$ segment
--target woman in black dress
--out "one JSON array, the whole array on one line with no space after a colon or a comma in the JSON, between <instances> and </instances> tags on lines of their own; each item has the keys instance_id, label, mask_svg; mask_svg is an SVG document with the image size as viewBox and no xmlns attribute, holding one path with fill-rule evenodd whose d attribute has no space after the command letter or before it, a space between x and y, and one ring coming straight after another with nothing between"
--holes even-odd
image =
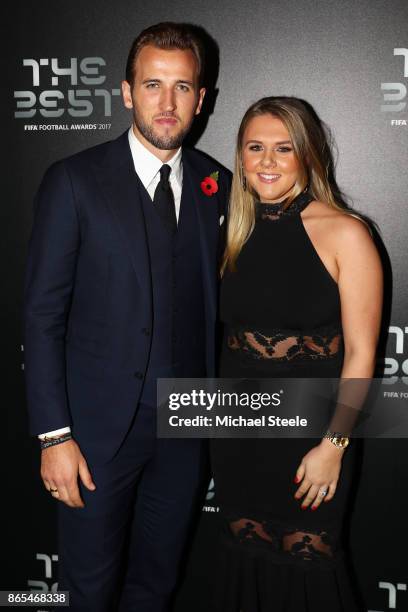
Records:
<instances>
[{"instance_id":1,"label":"woman in black dress","mask_svg":"<svg viewBox=\"0 0 408 612\"><path fill-rule=\"evenodd\" d=\"M239 130L221 286L221 317L225 328L219 376L227 378L275 377L369 379L373 375L382 301L382 268L367 225L347 209L329 177L331 156L324 130L308 105L296 98L274 97L261 99L247 110ZM211 454L217 496L226 527L221 546L214 607L221 612L337 612L352 612L357 610L341 548L341 529L355 463L355 440L348 439L351 428L341 431L337 423L342 423L341 405L330 424L336 429L320 439L212 439Z\"/></svg>"}]
</instances>

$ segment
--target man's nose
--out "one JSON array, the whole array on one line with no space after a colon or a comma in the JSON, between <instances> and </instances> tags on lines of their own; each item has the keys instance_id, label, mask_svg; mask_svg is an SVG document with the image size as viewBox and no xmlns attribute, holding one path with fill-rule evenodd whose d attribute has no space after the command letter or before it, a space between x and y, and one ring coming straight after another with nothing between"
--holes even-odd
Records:
<instances>
[{"instance_id":1,"label":"man's nose","mask_svg":"<svg viewBox=\"0 0 408 612\"><path fill-rule=\"evenodd\" d=\"M174 111L176 107L176 102L175 93L173 89L166 89L162 91L161 104L161 106L163 111Z\"/></svg>"}]
</instances>

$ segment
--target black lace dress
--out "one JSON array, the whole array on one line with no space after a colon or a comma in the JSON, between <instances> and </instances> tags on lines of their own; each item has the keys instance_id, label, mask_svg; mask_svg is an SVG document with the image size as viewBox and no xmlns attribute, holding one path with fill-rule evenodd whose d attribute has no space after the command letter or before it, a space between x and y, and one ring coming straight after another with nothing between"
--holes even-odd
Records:
<instances>
[{"instance_id":1,"label":"black lace dress","mask_svg":"<svg viewBox=\"0 0 408 612\"><path fill-rule=\"evenodd\" d=\"M344 455L339 482L334 498L314 511L301 509L301 503L293 497L298 486L293 483L300 460L320 439L265 439L215 439L211 441L211 457L217 498L225 525L218 561L214 609L224 612L328 612L353 612L357 609L340 543L342 524L353 474L355 448L352 440ZM339 293L337 285L323 264L305 230L300 214L312 199L305 191L285 211L281 205L257 204L255 229L239 254L236 272L225 272L221 289L221 317L225 329L219 376L226 378L295 377L339 377L342 368L343 350Z\"/></svg>"}]
</instances>

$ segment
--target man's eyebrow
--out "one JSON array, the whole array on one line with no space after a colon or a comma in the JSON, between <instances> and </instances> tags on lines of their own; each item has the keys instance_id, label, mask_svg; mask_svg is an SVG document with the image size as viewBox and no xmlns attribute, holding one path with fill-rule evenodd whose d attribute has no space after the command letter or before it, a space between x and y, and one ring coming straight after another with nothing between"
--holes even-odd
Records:
<instances>
[{"instance_id":1,"label":"man's eyebrow","mask_svg":"<svg viewBox=\"0 0 408 612\"><path fill-rule=\"evenodd\" d=\"M142 84L156 82L154 83L158 83L162 82L162 80L157 78L147 78L142 81ZM194 84L192 81L185 79L180 79L176 81L176 84L187 84L191 86L195 85Z\"/></svg>"}]
</instances>

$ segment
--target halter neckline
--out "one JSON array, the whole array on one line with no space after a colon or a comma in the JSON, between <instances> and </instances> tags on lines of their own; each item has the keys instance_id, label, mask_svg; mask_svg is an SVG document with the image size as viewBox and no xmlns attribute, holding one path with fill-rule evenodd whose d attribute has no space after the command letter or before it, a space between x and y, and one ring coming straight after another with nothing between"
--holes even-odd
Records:
<instances>
[{"instance_id":1,"label":"halter neckline","mask_svg":"<svg viewBox=\"0 0 408 612\"><path fill-rule=\"evenodd\" d=\"M256 219L261 219L276 220L282 217L292 216L296 214L300 214L314 198L308 191L307 188L296 197L286 209L285 206L287 200L277 203L263 203L259 201L255 202Z\"/></svg>"}]
</instances>

